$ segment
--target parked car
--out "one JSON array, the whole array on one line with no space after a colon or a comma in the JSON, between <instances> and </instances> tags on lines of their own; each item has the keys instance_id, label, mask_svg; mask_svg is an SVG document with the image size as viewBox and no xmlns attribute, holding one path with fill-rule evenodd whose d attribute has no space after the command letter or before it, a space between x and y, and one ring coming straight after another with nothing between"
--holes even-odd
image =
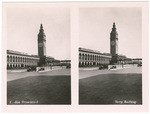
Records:
<instances>
[{"instance_id":1,"label":"parked car","mask_svg":"<svg viewBox=\"0 0 150 114\"><path fill-rule=\"evenodd\" d=\"M44 69L45 68L41 68L37 71L43 71Z\"/></svg>"},{"instance_id":2,"label":"parked car","mask_svg":"<svg viewBox=\"0 0 150 114\"><path fill-rule=\"evenodd\" d=\"M100 67L99 65L99 70L101 70L105 68L101 65Z\"/></svg>"},{"instance_id":3,"label":"parked car","mask_svg":"<svg viewBox=\"0 0 150 114\"><path fill-rule=\"evenodd\" d=\"M116 66L112 66L112 67L109 68L111 69L116 69Z\"/></svg>"},{"instance_id":4,"label":"parked car","mask_svg":"<svg viewBox=\"0 0 150 114\"><path fill-rule=\"evenodd\" d=\"M29 67L27 68L27 72L36 71L36 67L34 66Z\"/></svg>"}]
</instances>

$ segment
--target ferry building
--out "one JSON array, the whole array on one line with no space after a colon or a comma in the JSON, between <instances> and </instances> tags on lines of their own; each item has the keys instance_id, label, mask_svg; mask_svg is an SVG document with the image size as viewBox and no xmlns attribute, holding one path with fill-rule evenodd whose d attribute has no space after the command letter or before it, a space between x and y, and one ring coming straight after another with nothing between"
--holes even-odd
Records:
<instances>
[{"instance_id":1,"label":"ferry building","mask_svg":"<svg viewBox=\"0 0 150 114\"><path fill-rule=\"evenodd\" d=\"M66 65L70 64L71 61L69 60L57 60L54 58L50 56L47 56L46 53L46 36L44 32L43 26L41 23L39 32L38 37L38 55L30 55L26 53L16 51L12 50L7 50L7 69L18 69L25 68L33 66L35 67L38 66L53 66Z\"/></svg>"},{"instance_id":2,"label":"ferry building","mask_svg":"<svg viewBox=\"0 0 150 114\"><path fill-rule=\"evenodd\" d=\"M117 29L115 23L113 23L112 32L111 30L110 37L110 53L102 53L98 51L89 49L81 48L79 48L79 67L91 67L103 65L108 65L112 64L110 65L121 64L128 64L132 63L131 64L135 62L135 60L130 58L127 58L127 57L123 55L119 55L118 52L118 36ZM141 58L137 59L138 60L141 62Z\"/></svg>"}]
</instances>

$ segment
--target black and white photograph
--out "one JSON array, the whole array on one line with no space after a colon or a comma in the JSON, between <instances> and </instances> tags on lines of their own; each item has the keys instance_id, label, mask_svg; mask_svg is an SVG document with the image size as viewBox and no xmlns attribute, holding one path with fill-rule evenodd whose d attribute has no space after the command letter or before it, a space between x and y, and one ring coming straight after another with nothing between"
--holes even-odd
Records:
<instances>
[{"instance_id":1,"label":"black and white photograph","mask_svg":"<svg viewBox=\"0 0 150 114\"><path fill-rule=\"evenodd\" d=\"M20 1L11 2L3 0L2 5L2 18L1 63L0 68L1 66L1 109L3 113L95 113L138 112L148 112L149 106L149 54L148 49L149 45L148 38L149 34L148 15L149 17L148 10L149 6L147 2L138 1L140 2L94 1L49 1L28 1L18 2Z\"/></svg>"},{"instance_id":2,"label":"black and white photograph","mask_svg":"<svg viewBox=\"0 0 150 114\"><path fill-rule=\"evenodd\" d=\"M142 9L138 7L108 7L104 8L98 7L92 8L79 8L79 47L80 45L79 52L79 104L99 104L130 105L142 105Z\"/></svg>"},{"instance_id":3,"label":"black and white photograph","mask_svg":"<svg viewBox=\"0 0 150 114\"><path fill-rule=\"evenodd\" d=\"M70 8L52 7L35 7L33 3L31 7L8 7L7 10L7 105L29 105L48 104L71 104L71 74L70 70L71 66L70 53Z\"/></svg>"}]
</instances>

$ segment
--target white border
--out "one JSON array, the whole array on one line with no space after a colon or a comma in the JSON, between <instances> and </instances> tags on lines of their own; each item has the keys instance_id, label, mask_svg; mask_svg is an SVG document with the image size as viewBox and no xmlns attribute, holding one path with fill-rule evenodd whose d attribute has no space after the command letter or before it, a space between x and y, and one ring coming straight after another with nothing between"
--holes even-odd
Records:
<instances>
[{"instance_id":1,"label":"white border","mask_svg":"<svg viewBox=\"0 0 150 114\"><path fill-rule=\"evenodd\" d=\"M2 55L1 59L2 63L1 69L4 69L0 72L2 72L2 81L1 79L2 85L2 111L5 112L143 112L148 111L148 100L149 102L148 93L149 88L148 85L148 79L149 81L148 72L148 28L148 4L144 1L141 5L141 2L101 2L93 2L89 4L89 2L82 2L78 3L76 2L72 2L66 3L68 2L62 3L63 2L59 3L60 2L54 3L55 2L51 3L55 6L64 7L70 7L71 9L71 53L72 67L71 71L72 94L71 92L72 98L72 105L35 105L29 106L25 105L21 106L21 105L14 106L10 105L6 105L6 102L4 102L6 99L6 93L4 95L4 92L6 92L6 84L5 85L6 77L6 68L6 57L5 59L6 51L6 39L5 41L6 36L5 31L6 27L5 28L4 25L6 26L5 22L5 20L3 20L3 30L2 49ZM136 106L132 105L119 105L121 106L115 105L78 105L78 68L77 70L78 62L78 28L79 26L77 21L78 19L78 7L113 7L111 6L126 7L134 7L134 6L138 7L142 7L142 19L144 19L144 20L142 24L142 39L143 37L142 44L143 48L142 50L144 66L143 73L144 76L143 81L143 89L144 103L145 104ZM3 19L5 18L3 14Z\"/></svg>"}]
</instances>

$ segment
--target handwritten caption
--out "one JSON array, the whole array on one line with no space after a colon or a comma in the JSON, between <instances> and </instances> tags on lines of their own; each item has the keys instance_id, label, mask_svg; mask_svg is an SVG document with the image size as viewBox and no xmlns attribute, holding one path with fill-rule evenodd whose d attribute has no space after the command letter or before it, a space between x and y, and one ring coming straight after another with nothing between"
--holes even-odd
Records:
<instances>
[{"instance_id":1,"label":"handwritten caption","mask_svg":"<svg viewBox=\"0 0 150 114\"><path fill-rule=\"evenodd\" d=\"M118 104L137 104L137 101L129 100L115 100L115 103Z\"/></svg>"},{"instance_id":2,"label":"handwritten caption","mask_svg":"<svg viewBox=\"0 0 150 114\"><path fill-rule=\"evenodd\" d=\"M38 104L38 101L27 101L21 100L23 101L19 101L15 100L17 101L9 101L9 104Z\"/></svg>"}]
</instances>

